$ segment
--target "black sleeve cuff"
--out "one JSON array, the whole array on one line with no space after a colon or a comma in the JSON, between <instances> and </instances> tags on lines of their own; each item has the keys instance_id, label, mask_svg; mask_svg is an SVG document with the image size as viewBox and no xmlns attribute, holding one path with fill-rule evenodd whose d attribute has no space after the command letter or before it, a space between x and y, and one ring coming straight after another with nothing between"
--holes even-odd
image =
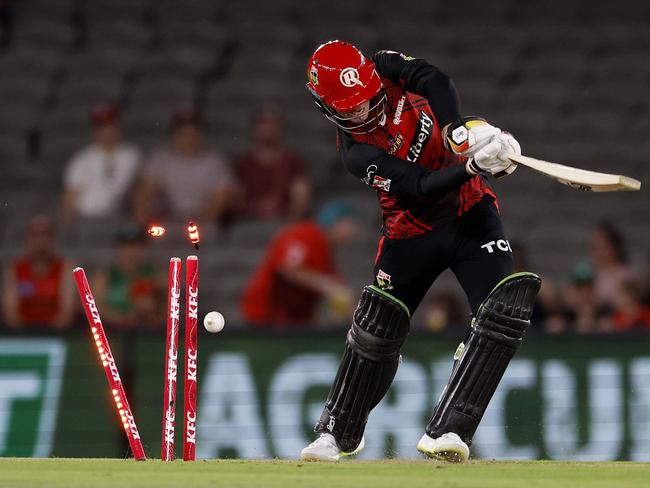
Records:
<instances>
[{"instance_id":1,"label":"black sleeve cuff","mask_svg":"<svg viewBox=\"0 0 650 488\"><path fill-rule=\"evenodd\" d=\"M441 170L426 173L421 176L418 182L418 193L422 196L431 196L442 195L459 187L470 179L475 176L467 173L463 164L450 166Z\"/></svg>"}]
</instances>

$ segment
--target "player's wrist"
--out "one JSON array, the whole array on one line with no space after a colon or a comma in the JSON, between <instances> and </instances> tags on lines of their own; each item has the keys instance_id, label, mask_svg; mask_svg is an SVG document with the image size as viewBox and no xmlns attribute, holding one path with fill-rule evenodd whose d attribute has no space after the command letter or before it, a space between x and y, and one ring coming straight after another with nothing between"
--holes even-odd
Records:
<instances>
[{"instance_id":1,"label":"player's wrist","mask_svg":"<svg viewBox=\"0 0 650 488\"><path fill-rule=\"evenodd\" d=\"M492 141L495 136L500 133L500 129L489 124L485 119L479 117L471 116L446 125L442 130L443 145L452 153L468 157L474 156L479 150Z\"/></svg>"},{"instance_id":2,"label":"player's wrist","mask_svg":"<svg viewBox=\"0 0 650 488\"><path fill-rule=\"evenodd\" d=\"M478 167L473 157L469 158L465 164L465 171L470 175L475 176L479 174L484 173L483 172L480 167Z\"/></svg>"}]
</instances>

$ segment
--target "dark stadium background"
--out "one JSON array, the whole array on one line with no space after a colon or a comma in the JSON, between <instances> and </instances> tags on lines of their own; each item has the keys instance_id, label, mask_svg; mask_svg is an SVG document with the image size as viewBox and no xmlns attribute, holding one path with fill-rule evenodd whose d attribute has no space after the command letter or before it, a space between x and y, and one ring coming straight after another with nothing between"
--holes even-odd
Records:
<instances>
[{"instance_id":1,"label":"dark stadium background","mask_svg":"<svg viewBox=\"0 0 650 488\"><path fill-rule=\"evenodd\" d=\"M480 115L517 136L526 155L596 170L625 174L647 182L650 171L650 3L639 1L430 1L426 2L332 1L84 0L0 0L0 261L5 267L22 252L26 224L36 215L46 214L57 220L65 166L71 155L90 140L89 110L100 101L119 104L124 138L147 150L167 140L170 113L181 104L192 103L201 108L207 123L208 142L232 158L249 147L251 115L262 106L278 106L285 118L286 143L306 160L314 189L314 205L340 198L357 209L362 230L358 239L337 257L344 277L355 292L370 280L381 216L373 193L347 173L337 159L334 127L316 109L304 87L306 61L319 43L336 38L352 41L367 53L386 48L425 58L451 75L459 88L464 113ZM596 194L578 192L520 167L514 175L495 183L508 236L526 251L528 267L553 283L560 295L580 263L589 261L589 248L595 226L604 220L614 225L624 238L640 295L647 304L650 296L650 199L645 188L636 193ZM594 457L649 459L647 417L633 416L631 405L650 409L647 331L582 338L572 334L541 337L547 326L540 323L522 354L538 368L532 377L559 378L563 389L577 387L576 413L595 405L625 408L627 413L607 418L602 441L620 444L589 451ZM290 356L318 344L321 332L299 332L312 346L292 342L292 332L251 332L242 325L237 304L244 287L280 221L251 221L235 223L226 238L208 224L202 225L201 272L201 309L223 311L227 322L223 347L254 358L260 350L277 348ZM110 456L123 454L111 429L112 414L102 398L105 382L85 343L85 329L82 321L66 332L9 330L0 323L0 350L5 351L36 341L51 341L69 351L60 403L74 412L57 425L71 426L75 414L101 419L103 440L91 448L92 455ZM68 259L91 270L103 266L113 255L113 235L123 216L106 220L77 222L73 227L60 226L58 248ZM155 361L147 346L162 348L162 322L159 331L137 334L134 348L125 352L124 363L137 362L135 392L140 390L150 451L157 456L157 382L163 379L139 360L127 360L135 349ZM66 432L57 429L53 449L33 452L28 418L10 435L5 454L85 455L79 445L65 442ZM424 310L414 317L415 340L442 355L442 344L452 351L464 325L465 309L461 305L459 319L444 329L442 339L428 331ZM152 246L151 257L164 270L169 256L191 253L183 238L172 235ZM514 438L492 437L516 444L544 443L539 422L528 429L515 428ZM580 457L578 451L546 446L520 455ZM457 296L460 291L452 275L444 275L432 292ZM552 361L569 357L576 378L568 381ZM341 330L322 332L329 353L344 339ZM577 422L580 443L588 443L588 414ZM506 419L522 419L516 392L514 402ZM218 350L220 338L203 336L211 352ZM0 370L22 367L0 356ZM613 406L606 401L607 392L625 399ZM536 392L521 404L535 405L543 393ZM431 359L419 349L418 359L427 369ZM118 349L132 341L115 333ZM73 438L84 443L84 433L75 431ZM278 455L278 448L269 448L264 455ZM37 402L29 408L47 408Z\"/></svg>"}]
</instances>

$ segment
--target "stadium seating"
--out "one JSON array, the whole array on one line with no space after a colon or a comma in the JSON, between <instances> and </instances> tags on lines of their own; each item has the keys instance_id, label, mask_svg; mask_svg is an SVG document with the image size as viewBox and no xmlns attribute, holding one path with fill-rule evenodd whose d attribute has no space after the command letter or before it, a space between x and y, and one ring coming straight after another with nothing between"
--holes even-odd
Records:
<instances>
[{"instance_id":1,"label":"stadium seating","mask_svg":"<svg viewBox=\"0 0 650 488\"><path fill-rule=\"evenodd\" d=\"M650 167L641 160L650 152L650 32L647 27L650 2L633 2L625 10L606 0L564 1L561 9L552 9L544 0L491 2L417 2L416 11L384 1L332 1L324 9L321 2L170 0L23 0L16 2L14 20L0 37L10 40L0 52L0 159L3 165L3 185L19 184L22 191L3 191L3 202L10 202L1 215L0 247L4 260L15 254L19 228L28 216L57 208L63 164L88 138L87 110L97 101L114 101L122 104L125 136L147 147L166 139L170 111L176 104L197 101L204 107L211 142L232 156L248 146L251 112L267 103L280 107L285 115L289 145L306 156L321 201L342 195L359 207L366 225L363 239L344 256L344 273L356 286L370 278L366 270L374 255L378 215L374 195L343 170L336 156L333 127L316 112L302 84L307 56L319 43L332 38L349 39L369 52L389 48L426 58L453 76L462 95L464 112L484 115L517 135L526 153L545 159L648 177ZM604 217L623 224L639 250L647 250L648 232L639 222L648 222L650 207L644 194L595 196L578 193L520 168L514 176L496 183L509 233L526 243L542 273L564 280L568 269L585 251L587 230ZM264 222L235 225L230 241L220 242L210 264L219 279L205 281L206 291L235 312L236 298L277 224ZM93 264L108 256L110 241L103 238L106 226L89 225L79 231L68 253L79 252Z\"/></svg>"}]
</instances>

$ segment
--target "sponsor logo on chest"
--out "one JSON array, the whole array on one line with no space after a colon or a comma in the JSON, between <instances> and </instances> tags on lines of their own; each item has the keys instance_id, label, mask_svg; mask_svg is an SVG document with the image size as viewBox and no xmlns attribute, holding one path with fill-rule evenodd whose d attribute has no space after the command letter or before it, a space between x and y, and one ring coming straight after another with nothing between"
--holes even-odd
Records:
<instances>
[{"instance_id":1,"label":"sponsor logo on chest","mask_svg":"<svg viewBox=\"0 0 650 488\"><path fill-rule=\"evenodd\" d=\"M431 137L434 124L432 119L423 111L422 111L412 140L407 154L406 159L411 162L417 162L421 154L424 147Z\"/></svg>"},{"instance_id":2,"label":"sponsor logo on chest","mask_svg":"<svg viewBox=\"0 0 650 488\"><path fill-rule=\"evenodd\" d=\"M402 120L401 118L406 98L406 96L403 96L399 99L398 103L396 107L395 114L393 120L393 124L398 125L400 124Z\"/></svg>"},{"instance_id":3,"label":"sponsor logo on chest","mask_svg":"<svg viewBox=\"0 0 650 488\"><path fill-rule=\"evenodd\" d=\"M403 142L403 138L401 134L397 133L395 136L390 138L389 142L388 153L392 155L398 152L401 147Z\"/></svg>"}]
</instances>

